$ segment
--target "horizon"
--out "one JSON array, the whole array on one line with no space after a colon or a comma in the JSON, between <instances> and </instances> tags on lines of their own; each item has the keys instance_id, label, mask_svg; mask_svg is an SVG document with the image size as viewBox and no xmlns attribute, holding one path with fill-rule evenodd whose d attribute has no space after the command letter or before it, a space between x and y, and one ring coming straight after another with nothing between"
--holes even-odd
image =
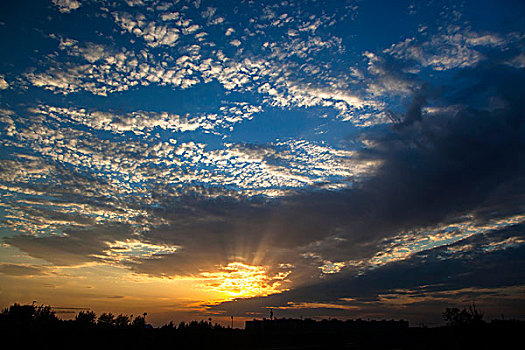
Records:
<instances>
[{"instance_id":1,"label":"horizon","mask_svg":"<svg viewBox=\"0 0 525 350\"><path fill-rule=\"evenodd\" d=\"M285 0L281 1L133 0L25 0L0 4L0 308L16 302L127 315L148 312L148 321L157 326L173 320L218 319L225 324L266 317L271 309L278 318L403 319L413 324L440 325L444 308L476 304L489 320L503 317L525 320L525 5L521 0L475 1Z\"/></svg>"},{"instance_id":2,"label":"horizon","mask_svg":"<svg viewBox=\"0 0 525 350\"><path fill-rule=\"evenodd\" d=\"M335 318L314 317L310 318L296 317L276 317L273 313L273 309L269 309L268 317L252 318L240 317L240 321L233 316L219 317L219 322L211 317L191 320L171 320L155 324L148 323L147 312L137 315L117 314L107 310L99 314L87 308L69 307L54 307L50 305L38 305L34 300L32 304L26 304L14 303L1 311L1 315L18 317L17 312L18 308L30 307L34 310L30 319L24 319L26 327L32 321L37 321L40 310L49 310L55 320L68 322L73 321L85 326L86 320L78 316L93 313L92 325L103 326L110 326L107 319L101 320L106 316L113 318L113 327L123 327L115 321L117 317L124 316L127 320L127 326L131 327L135 319L143 319L146 327L151 326L155 328L178 328L190 325L192 323L206 323L212 326L234 329L248 329L248 322L252 328L256 324L278 321L293 321L321 323L333 321L343 323L354 322L373 323L387 323L391 322L409 328L429 328L428 324L420 323L416 325L405 319L389 319ZM521 322L525 321L511 318L505 319L504 314L499 318L489 320L484 318L484 312L473 303L460 308L446 308L441 314L442 323L430 327L477 327L481 325L500 321ZM449 315L463 311L473 318L463 320L464 324L453 324L455 319ZM53 323L54 321L48 319L44 321Z\"/></svg>"}]
</instances>

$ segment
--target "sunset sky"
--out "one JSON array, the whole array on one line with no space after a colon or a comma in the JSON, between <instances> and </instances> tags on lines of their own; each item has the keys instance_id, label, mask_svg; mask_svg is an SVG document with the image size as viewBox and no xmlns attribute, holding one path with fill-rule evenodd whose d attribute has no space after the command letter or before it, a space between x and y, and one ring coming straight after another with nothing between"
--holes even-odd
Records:
<instances>
[{"instance_id":1,"label":"sunset sky","mask_svg":"<svg viewBox=\"0 0 525 350\"><path fill-rule=\"evenodd\" d=\"M408 319L412 323L440 324L443 308L475 302L487 317L525 318L525 1L465 1L291 0L275 1L135 0L26 0L0 3L0 307L34 301L71 312L87 308L100 312L147 314L154 326L171 321L211 318L225 323L232 314L240 328L244 319L268 316L270 307L277 317Z\"/></svg>"}]
</instances>

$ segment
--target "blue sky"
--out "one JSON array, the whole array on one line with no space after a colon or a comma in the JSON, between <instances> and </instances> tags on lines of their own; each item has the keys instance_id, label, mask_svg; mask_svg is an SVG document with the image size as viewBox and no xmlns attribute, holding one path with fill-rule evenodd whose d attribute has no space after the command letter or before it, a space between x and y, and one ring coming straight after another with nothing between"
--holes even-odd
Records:
<instances>
[{"instance_id":1,"label":"blue sky","mask_svg":"<svg viewBox=\"0 0 525 350\"><path fill-rule=\"evenodd\" d=\"M124 312L149 308L158 322L174 317L266 315L269 306L287 316L338 317L405 317L436 323L442 307L477 301L492 315L507 313L523 318L523 217L524 106L522 102L525 60L525 7L521 1L272 1L52 0L2 3L0 13L0 199L1 231L0 269L2 305L33 298L55 305L59 297L70 306L101 307L105 304ZM400 271L409 271L413 279L399 279ZM149 282L160 292L141 290Z\"/></svg>"}]
</instances>

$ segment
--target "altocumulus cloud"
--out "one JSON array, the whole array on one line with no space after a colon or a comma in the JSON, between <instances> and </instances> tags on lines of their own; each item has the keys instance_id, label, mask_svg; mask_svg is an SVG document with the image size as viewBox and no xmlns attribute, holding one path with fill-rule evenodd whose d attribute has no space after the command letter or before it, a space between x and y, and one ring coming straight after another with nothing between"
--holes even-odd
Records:
<instances>
[{"instance_id":1,"label":"altocumulus cloud","mask_svg":"<svg viewBox=\"0 0 525 350\"><path fill-rule=\"evenodd\" d=\"M453 101L453 112L446 108L434 113L423 113L425 98L416 95L402 122L389 130L364 135L371 145L362 155L382 159L382 165L376 174L356 188L335 193L311 193L296 198L279 211L283 218L276 226L282 236L296 233L298 240L285 248L293 250L293 244L304 244L310 236L309 256L320 257L319 261L337 261L346 262L341 273L275 296L225 303L211 308L224 311L250 314L256 310L264 316L266 307L282 308L281 314L297 314L297 310L306 315L341 315L340 308L355 307L354 315L384 316L395 314L424 319L427 312L432 311L439 315L440 308L455 302L477 300L493 313L499 312L490 304L497 300L500 311L509 307L522 291L518 286L523 284L523 253L524 167L524 126L525 106L520 96L525 75L493 60L489 69L480 67L466 74L472 78L472 85L462 90L460 95L448 96L441 103ZM439 233L450 243L442 245L413 251L376 268L369 264L367 273L360 273L362 262L378 251L386 248L391 237L410 233L411 239L419 243L436 225L446 228ZM478 109L469 106L468 100L479 94L481 87L485 93L486 108ZM464 236L457 225L460 221L476 225L477 229ZM495 97L504 103L495 108L489 104ZM398 310L400 306L414 305L420 308ZM336 242L331 242L330 237L337 237ZM300 217L308 223L303 226ZM322 310L312 311L316 306ZM498 225L490 224L500 220Z\"/></svg>"},{"instance_id":2,"label":"altocumulus cloud","mask_svg":"<svg viewBox=\"0 0 525 350\"><path fill-rule=\"evenodd\" d=\"M368 145L360 153L360 157L379 161L381 165L374 173L351 188L337 191L315 190L268 202L219 200L211 201L184 201L184 208L167 204L159 213L170 223L162 229L155 229L148 233L154 239L183 245L187 251L164 257L172 264L165 264L162 260L145 262L134 268L152 273L164 266L173 266L175 274L192 270L183 262L195 253L200 258L196 261L213 261L244 252L254 255L262 248L267 258L272 257L280 263L306 268L317 268L325 262L341 262L348 270L359 270L359 261L369 258L385 247L389 240L404 234L424 237L433 233L441 226L443 237L454 238L454 230L444 230L451 227L460 235L458 223L466 223L481 228L495 221L511 224L520 221L520 215L523 211L523 104L519 97L523 74L499 64L498 79L493 79L493 71L480 67L468 73L480 78L473 85L462 90L464 104L459 104L457 96L432 97L435 103L455 108L438 108L426 113L424 91L417 92L402 122L393 127L362 133L363 142ZM502 101L502 107L473 108L467 100L477 93L480 83L485 87L487 103L496 98Z\"/></svg>"},{"instance_id":3,"label":"altocumulus cloud","mask_svg":"<svg viewBox=\"0 0 525 350\"><path fill-rule=\"evenodd\" d=\"M524 161L523 36L518 25L510 25L506 32L468 20L469 13L446 1L417 7L432 14L430 22L403 6L392 6L392 15L407 19L389 32L387 20L380 39L365 29L377 25L373 3L297 1L283 3L241 2L233 8L228 2L182 1L175 3L158 1L92 2L54 0L36 9L52 19L41 26L27 52L21 46L0 70L0 133L3 137L0 170L0 212L5 230L4 247L17 248L28 258L44 259L53 268L111 264L135 273L164 278L218 276L239 267L265 274L274 295L207 306L215 312L262 313L271 306L290 316L309 309L312 316L349 315L420 315L458 300L497 300L503 305L521 305L523 278ZM0 273L15 277L44 275L47 269L32 262L1 262ZM9 28L16 37L26 37L24 29L8 17L0 28ZM72 29L80 17L90 25L84 34ZM30 51L28 60L15 60Z\"/></svg>"}]
</instances>

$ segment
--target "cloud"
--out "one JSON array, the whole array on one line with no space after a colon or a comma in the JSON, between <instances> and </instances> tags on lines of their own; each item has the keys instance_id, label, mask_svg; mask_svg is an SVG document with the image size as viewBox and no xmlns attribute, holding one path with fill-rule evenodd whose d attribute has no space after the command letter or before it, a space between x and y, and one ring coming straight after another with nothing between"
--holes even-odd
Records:
<instances>
[{"instance_id":1,"label":"cloud","mask_svg":"<svg viewBox=\"0 0 525 350\"><path fill-rule=\"evenodd\" d=\"M233 39L235 40L230 41L230 44L236 47L238 47L242 44L241 43L238 39Z\"/></svg>"},{"instance_id":2,"label":"cloud","mask_svg":"<svg viewBox=\"0 0 525 350\"><path fill-rule=\"evenodd\" d=\"M124 241L133 237L131 227L123 225L106 225L102 226L93 226L87 229L72 229L66 230L67 236L58 236L38 237L27 235L21 235L4 239L6 243L16 247L30 256L45 260L56 266L70 266L81 265L90 262L101 261L100 255L104 255L104 251L110 247L110 244L118 240Z\"/></svg>"},{"instance_id":3,"label":"cloud","mask_svg":"<svg viewBox=\"0 0 525 350\"><path fill-rule=\"evenodd\" d=\"M334 314L345 317L366 317L383 318L395 314L412 320L423 319L428 323L430 313L436 314L434 322L440 322L439 316L444 307L451 304L466 304L474 300L484 310L488 310L495 317L503 312L517 316L511 305L512 300L519 299L523 289L523 272L521 268L509 269L507 265L522 266L524 245L512 248L505 252L501 251L486 254L479 246L504 237L517 236L522 237L523 223L469 238L453 245L434 248L415 255L408 259L387 265L364 275L356 276L345 274L322 280L315 284L300 287L266 297L232 301L208 307L213 311L228 314L234 313L238 315L265 315L267 308L275 308L279 310L302 309L301 313L305 313L314 316L334 316L333 312L326 309L340 309L345 311ZM442 254L454 246L474 244L465 254L453 256L443 259ZM311 310L310 305L318 305L322 310ZM499 308L491 307L495 300L499 301ZM278 311L281 316L286 315L286 311Z\"/></svg>"},{"instance_id":4,"label":"cloud","mask_svg":"<svg viewBox=\"0 0 525 350\"><path fill-rule=\"evenodd\" d=\"M175 47L182 36L188 36L196 33L202 28L199 24L195 24L191 18L186 17L183 12L164 12L160 14L162 22L157 23L154 18L150 18L142 13L138 12L133 15L127 12L121 12L115 11L112 14L117 24L123 29L134 35L143 39L149 47L155 48L161 46ZM221 23L216 18L213 24ZM210 26L212 23L208 23Z\"/></svg>"},{"instance_id":5,"label":"cloud","mask_svg":"<svg viewBox=\"0 0 525 350\"><path fill-rule=\"evenodd\" d=\"M0 263L0 273L11 276L19 276L23 277L30 276L40 275L44 274L45 269L41 267L21 264L5 263Z\"/></svg>"},{"instance_id":6,"label":"cloud","mask_svg":"<svg viewBox=\"0 0 525 350\"><path fill-rule=\"evenodd\" d=\"M52 0L52 1L58 8L61 13L68 13L79 8L81 6L81 2L77 0Z\"/></svg>"},{"instance_id":7,"label":"cloud","mask_svg":"<svg viewBox=\"0 0 525 350\"><path fill-rule=\"evenodd\" d=\"M375 160L361 160L355 152L321 143L293 139L260 145L220 142L214 148L202 143L176 141L182 134L200 129L206 130L225 128L248 119L261 111L253 105L232 103L215 114L198 115L194 118L158 112L139 112L123 113L39 105L20 114L5 110L1 121L7 136L4 143L13 149L24 150L21 154L16 153L0 167L0 190L6 197L4 225L20 233L39 237L51 234L61 238L68 229L87 229L93 225L129 224L142 233L158 225L168 224L162 216L155 213L155 208L163 207L178 197L182 202L189 196L196 196L206 201L223 196L242 201L248 198L273 198L285 196L309 187L329 189L339 189L351 186L373 172L378 165ZM171 132L169 140L161 139L156 133L162 130ZM107 139L108 135L124 141L114 142Z\"/></svg>"},{"instance_id":8,"label":"cloud","mask_svg":"<svg viewBox=\"0 0 525 350\"><path fill-rule=\"evenodd\" d=\"M90 68L88 65L74 65L66 64L63 66L49 69L47 72L39 74L31 73L27 73L26 76L27 80L36 87L43 87L52 91L71 92L75 91L83 84L82 77L85 76ZM96 87L92 84L83 85L85 89L91 88L96 89ZM105 94L105 90L97 89L101 94Z\"/></svg>"},{"instance_id":9,"label":"cloud","mask_svg":"<svg viewBox=\"0 0 525 350\"><path fill-rule=\"evenodd\" d=\"M182 211L168 205L161 211L169 225L159 231L153 230L149 233L158 241L167 240L185 247L187 257L197 253L204 266L188 266L183 254L168 258L176 268L170 273L180 273L178 267L183 266L189 271L206 267L208 262L219 260L226 263L237 256L243 257L248 264L261 255L274 262L297 266L289 277L300 285L305 276L315 279L321 274L335 271L359 274L365 260L377 266L410 259L414 254L486 231L481 226L493 228L519 221L523 209L523 162L521 151L524 147L522 103L516 91L525 77L502 66L497 79L487 77L487 90L505 100L504 108L491 110L464 105L458 109L446 109L429 117L420 113L425 99L416 96L403 121L394 127L371 130L362 134L368 145L357 154L361 159L380 161L380 166L354 186L337 191L305 191L266 203L238 203L226 200L215 202L198 201ZM389 241L408 231L419 238L397 243L388 247ZM163 270L162 261L137 266L137 271ZM471 74L481 77L493 71L480 68ZM450 99L456 105L457 100L451 97L441 97L443 103ZM461 96L466 103L465 94L478 92L466 89ZM260 152L248 153L251 158L261 157ZM192 232L192 240L185 237ZM183 223L176 217L185 217Z\"/></svg>"},{"instance_id":10,"label":"cloud","mask_svg":"<svg viewBox=\"0 0 525 350\"><path fill-rule=\"evenodd\" d=\"M4 75L0 75L0 90L5 90L9 88L9 85L5 79Z\"/></svg>"},{"instance_id":11,"label":"cloud","mask_svg":"<svg viewBox=\"0 0 525 350\"><path fill-rule=\"evenodd\" d=\"M182 46L176 51L185 53L165 56L161 59L153 52L148 54L137 45L118 48L99 43L88 42L80 45L75 40L60 38L60 51L41 62L44 70L36 69L24 75L30 84L63 94L85 91L102 96L143 86L156 85L187 89L202 83L217 81L227 90L238 91L262 91L267 95L263 100L264 104L289 108L320 105L326 107L331 106L340 111L342 119L355 121L357 125L371 125L381 123L385 120L378 111L357 111L354 106L361 97L358 91L354 94L347 94L337 82L340 77L331 76L324 67L330 64L322 53L343 53L342 39L317 31L320 27L333 25L335 16L323 15L318 18L296 13L302 19L296 23L290 13L281 13L277 19L302 35L277 40L262 29L273 22L278 14L269 15L275 11L269 6L262 6L266 15L262 16L262 21L250 22L248 30L258 30L266 41L253 53L242 55L243 48L251 42L244 39L239 29L228 27L225 32L225 42L221 44L206 37L207 33L199 30L218 24L217 19L228 20L218 16L211 22L216 13L207 8L202 15L210 21L204 26L193 22L200 20L184 7L175 12L164 6L146 8L147 4L133 3L140 10L130 13L118 8L111 12L116 24L125 31L121 33L125 41L130 39L124 35L126 32L143 39L147 49ZM240 48L239 52L228 55L220 49L227 41ZM320 86L309 86L300 80L303 73L313 76ZM289 58L295 56L306 62L306 66ZM368 106L379 107L375 101L366 101ZM307 91L320 91L320 97ZM219 45L219 50L208 50ZM326 91L331 91L330 96L326 96ZM288 10L296 12L293 6ZM312 58L319 54L318 60Z\"/></svg>"},{"instance_id":12,"label":"cloud","mask_svg":"<svg viewBox=\"0 0 525 350\"><path fill-rule=\"evenodd\" d=\"M341 312L381 313L372 303L380 303L391 311L398 306L448 302L443 291L450 290L463 297L480 284L482 273L496 274L489 264L503 268L505 259L520 262L524 240L519 231L523 216L523 82L522 34L478 31L469 26L444 25L434 30L430 24L419 26L418 33L383 50L371 51L368 43L342 33L357 12L356 4L308 1L280 3L244 2L234 9L209 7L203 2L177 4L129 0L125 3L107 2L94 17L106 20L111 32L98 32L87 39L74 32L49 35L47 53L34 51L35 61L8 82L0 75L0 89L19 92L19 97L0 105L0 131L6 155L0 166L0 205L3 226L16 233L4 241L28 254L59 266L102 264L123 266L136 273L159 277L191 276L205 281L203 286L222 293L227 289L219 280L248 270L268 287L248 295L277 293L281 295L220 305L216 309L274 306L287 313L308 308L330 315ZM508 287L512 276L518 280L522 270L500 277L489 276L483 295L493 295ZM467 261L478 259L485 263L462 283L461 274L469 273ZM38 273L25 266L4 266L5 273ZM71 11L75 1L54 1L61 12ZM417 285L417 278L430 284L434 279L446 287Z\"/></svg>"},{"instance_id":13,"label":"cloud","mask_svg":"<svg viewBox=\"0 0 525 350\"><path fill-rule=\"evenodd\" d=\"M525 53L521 53L506 62L508 63L507 64L515 68L524 68L525 66Z\"/></svg>"},{"instance_id":14,"label":"cloud","mask_svg":"<svg viewBox=\"0 0 525 350\"><path fill-rule=\"evenodd\" d=\"M143 6L145 4L143 0L125 0L126 4L131 7L138 6Z\"/></svg>"},{"instance_id":15,"label":"cloud","mask_svg":"<svg viewBox=\"0 0 525 350\"><path fill-rule=\"evenodd\" d=\"M106 211L115 213L114 219L125 223L156 222L141 233L149 244L179 247L174 253L150 259L146 256L127 263L137 272L161 276L196 274L235 262L255 265L263 258L275 265L288 264L295 266L289 278L298 285L314 281L322 275L361 272L368 266L380 266L408 259L416 253L444 244L457 236L446 233L447 228L468 234L466 227L470 224L480 234L483 222L491 227L523 212L522 174L524 165L520 150L524 149L522 105L517 88L525 78L519 72L501 63L497 76L481 66L461 74L477 76L476 83L456 95L441 96L428 89L418 91L402 119L391 127L370 129L361 133L362 148L352 152L299 140L282 141L263 146L228 144L222 149L206 149L206 145L192 142L181 143L155 142L155 147L130 140L119 146L97 141L91 133L58 131L41 125L26 132L20 129L22 139L31 142L33 148L58 161L81 165L88 160L98 175L99 181L71 182L78 194L91 187L96 191L89 196L127 194L127 204L110 204ZM26 237L12 240L10 244L29 247L26 251L43 258L47 242L63 241L60 237L47 240ZM104 129L105 123L96 124L97 114L88 115L84 111L64 110L72 119ZM498 108L473 107L469 96L491 100L498 97L502 102ZM106 245L75 252L81 261L107 250ZM270 200L255 196L248 201L245 196L289 189L287 195ZM424 107L428 103L455 108L437 108L426 114ZM64 140L50 148L44 140ZM116 237L106 241L126 241L132 237ZM403 233L411 233L420 239L403 238ZM478 92L479 81L484 83L484 95ZM75 138L75 147L66 146ZM59 111L47 109L50 116ZM87 158L82 162L75 154ZM126 183L118 180L127 175ZM88 203L102 204L91 199Z\"/></svg>"},{"instance_id":16,"label":"cloud","mask_svg":"<svg viewBox=\"0 0 525 350\"><path fill-rule=\"evenodd\" d=\"M448 25L436 34L429 35L425 32L421 38L409 38L400 43L394 44L388 49L384 51L399 59L415 61L420 65L424 67L430 67L437 71L474 66L487 58L484 52L486 48L505 48L513 38L512 34L507 37L494 33L481 33L453 25Z\"/></svg>"}]
</instances>

